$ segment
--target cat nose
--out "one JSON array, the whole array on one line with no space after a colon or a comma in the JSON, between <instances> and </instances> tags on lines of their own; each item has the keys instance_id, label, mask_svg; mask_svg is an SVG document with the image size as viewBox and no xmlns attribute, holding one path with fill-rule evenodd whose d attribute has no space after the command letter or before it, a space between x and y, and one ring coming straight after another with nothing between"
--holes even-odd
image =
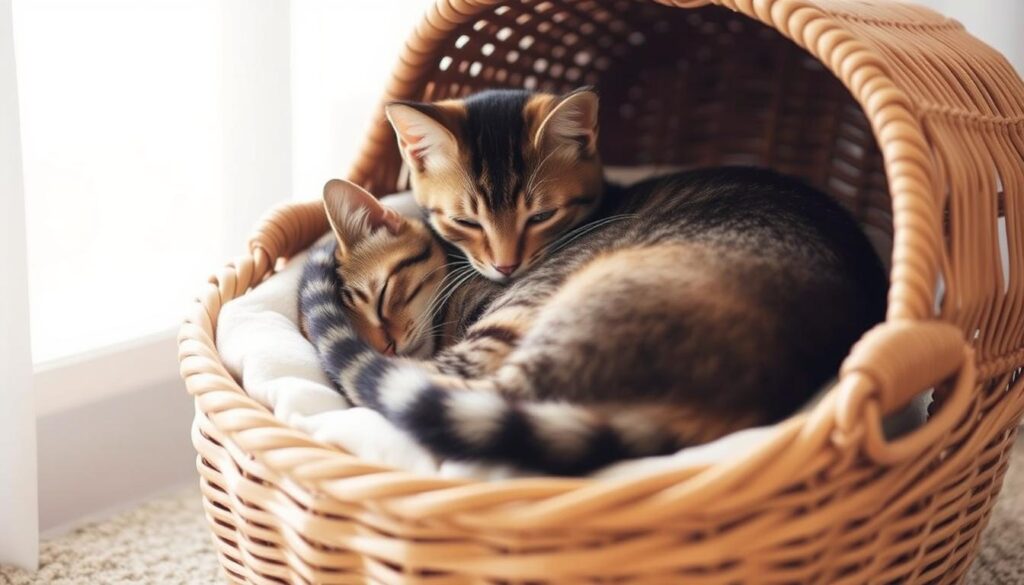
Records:
<instances>
[{"instance_id":1,"label":"cat nose","mask_svg":"<svg viewBox=\"0 0 1024 585\"><path fill-rule=\"evenodd\" d=\"M492 266L500 273L506 276L511 276L520 265L518 262L517 264L507 265L498 266L497 264Z\"/></svg>"}]
</instances>

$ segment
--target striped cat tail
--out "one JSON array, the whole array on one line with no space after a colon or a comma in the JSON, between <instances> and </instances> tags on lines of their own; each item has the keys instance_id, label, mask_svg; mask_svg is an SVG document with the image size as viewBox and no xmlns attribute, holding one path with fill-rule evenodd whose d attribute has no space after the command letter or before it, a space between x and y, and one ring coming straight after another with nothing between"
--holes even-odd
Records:
<instances>
[{"instance_id":1,"label":"striped cat tail","mask_svg":"<svg viewBox=\"0 0 1024 585\"><path fill-rule=\"evenodd\" d=\"M507 464L555 475L580 475L623 459L671 453L681 448L682 443L673 423L683 414L663 405L658 407L611 404L580 405L565 402L520 400L487 390L466 390L447 387L419 368L382 358L369 361L354 379L361 400L411 435L426 448L442 458Z\"/></svg>"}]
</instances>

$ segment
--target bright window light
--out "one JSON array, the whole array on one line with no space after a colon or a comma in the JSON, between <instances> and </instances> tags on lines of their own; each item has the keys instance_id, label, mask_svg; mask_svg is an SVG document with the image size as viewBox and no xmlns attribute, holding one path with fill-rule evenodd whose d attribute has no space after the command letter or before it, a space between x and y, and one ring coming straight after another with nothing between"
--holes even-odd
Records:
<instances>
[{"instance_id":1,"label":"bright window light","mask_svg":"<svg viewBox=\"0 0 1024 585\"><path fill-rule=\"evenodd\" d=\"M292 3L292 59L293 165L294 198L301 199L319 198L324 183L331 178L344 176L362 145L363 138L405 41L423 17L432 0L297 0Z\"/></svg>"},{"instance_id":2,"label":"bright window light","mask_svg":"<svg viewBox=\"0 0 1024 585\"><path fill-rule=\"evenodd\" d=\"M33 359L38 364L173 330L207 277L222 261L244 249L244 240L257 217L276 200L315 198L328 179L344 175L361 145L368 123L404 42L429 5L431 0L307 0L277 4L200 0L14 0L14 24L22 123Z\"/></svg>"},{"instance_id":3,"label":"bright window light","mask_svg":"<svg viewBox=\"0 0 1024 585\"><path fill-rule=\"evenodd\" d=\"M180 320L188 300L198 292L205 278L224 258L219 95L219 23L216 3L205 0L145 1L82 0L74 2L47 0L14 1L15 48L18 68L25 181L33 358L38 363L173 328Z\"/></svg>"}]
</instances>

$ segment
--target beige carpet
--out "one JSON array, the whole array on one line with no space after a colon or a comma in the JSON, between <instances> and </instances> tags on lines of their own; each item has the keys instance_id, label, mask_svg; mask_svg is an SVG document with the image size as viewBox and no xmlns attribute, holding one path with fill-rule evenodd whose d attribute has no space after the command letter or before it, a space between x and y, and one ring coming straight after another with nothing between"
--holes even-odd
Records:
<instances>
[{"instance_id":1,"label":"beige carpet","mask_svg":"<svg viewBox=\"0 0 1024 585\"><path fill-rule=\"evenodd\" d=\"M218 563L206 528L197 487L189 487L159 497L104 521L89 523L67 534L43 543L41 549L41 569L34 574L8 567L0 567L0 585L207 585L224 583L220 576Z\"/></svg>"},{"instance_id":2,"label":"beige carpet","mask_svg":"<svg viewBox=\"0 0 1024 585\"><path fill-rule=\"evenodd\" d=\"M0 567L0 585L175 585L206 585L223 582L219 576L217 561L205 526L197 488L188 488L160 497L105 521L87 524L72 532L42 544L40 572L33 574L7 567ZM966 581L967 585L1024 585L1024 435L1017 442L1010 471L986 533L981 552Z\"/></svg>"},{"instance_id":3,"label":"beige carpet","mask_svg":"<svg viewBox=\"0 0 1024 585\"><path fill-rule=\"evenodd\" d=\"M986 530L978 557L970 571L966 583L970 585L1024 585L1024 433L1018 435L1011 458L1010 468L1004 480L1003 487Z\"/></svg>"}]
</instances>

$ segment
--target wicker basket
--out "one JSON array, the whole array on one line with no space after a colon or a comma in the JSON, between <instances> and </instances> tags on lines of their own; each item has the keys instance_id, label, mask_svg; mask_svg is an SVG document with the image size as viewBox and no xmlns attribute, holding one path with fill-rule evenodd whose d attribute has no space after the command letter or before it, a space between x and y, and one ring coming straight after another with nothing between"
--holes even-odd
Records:
<instances>
[{"instance_id":1,"label":"wicker basket","mask_svg":"<svg viewBox=\"0 0 1024 585\"><path fill-rule=\"evenodd\" d=\"M602 95L602 143L606 163L618 165L754 163L804 177L844 202L870 231L892 243L889 320L865 336L847 359L838 384L812 412L781 423L776 437L752 454L734 461L613 481L549 478L483 483L417 475L369 464L285 426L247 395L225 370L214 345L221 304L248 291L327 229L317 203L287 205L270 213L250 243L250 252L215 275L180 334L181 371L197 406L193 437L210 528L228 578L239 583L906 583L957 582L968 568L1001 483L1024 403L1024 85L1003 57L966 33L960 24L921 7L879 0L678 0L662 4L624 0L439 0L410 39L386 91L386 98L438 99L502 85L557 90L594 83ZM398 187L401 167L390 129L378 114L350 177L379 193ZM880 418L934 385L936 401L927 425L891 443L880 433ZM1009 278L1003 277L998 240L998 217L1009 226Z\"/></svg>"}]
</instances>

